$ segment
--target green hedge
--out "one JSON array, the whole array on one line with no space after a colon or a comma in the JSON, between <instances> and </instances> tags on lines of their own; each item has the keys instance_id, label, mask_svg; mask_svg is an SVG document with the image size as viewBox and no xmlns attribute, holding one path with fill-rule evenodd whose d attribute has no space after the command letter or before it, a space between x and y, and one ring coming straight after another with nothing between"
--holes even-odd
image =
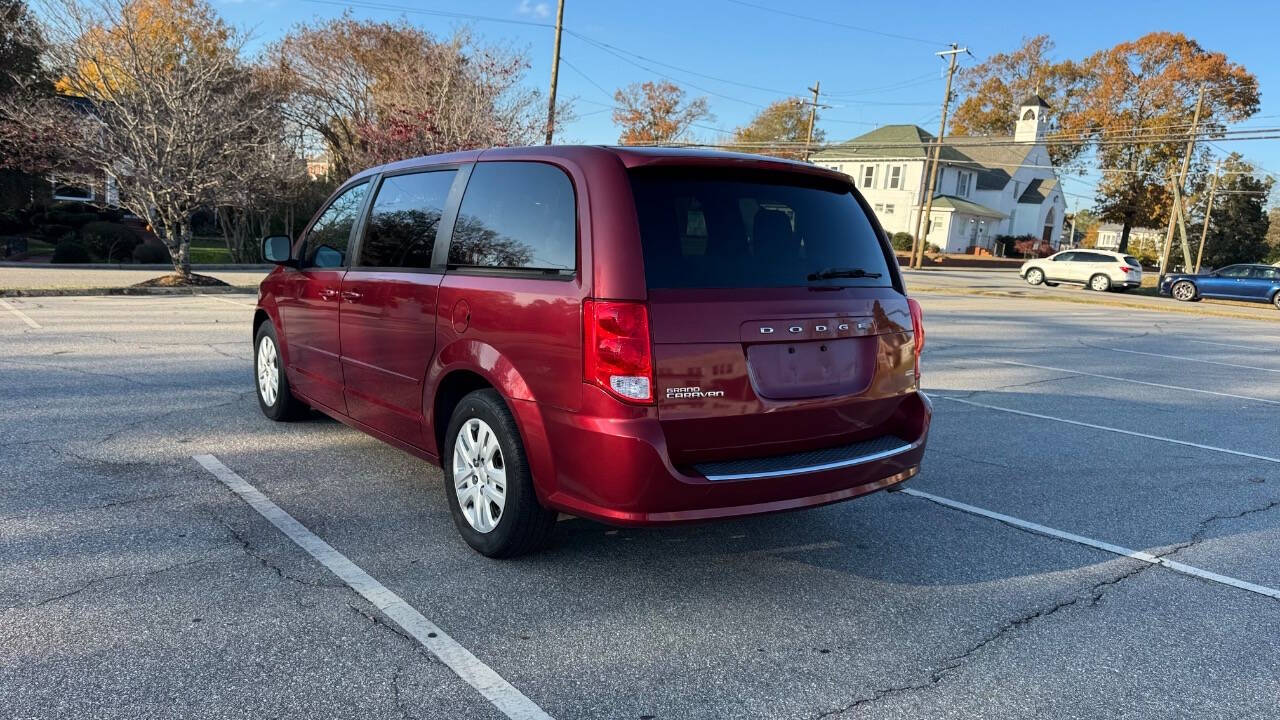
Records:
<instances>
[{"instance_id":1,"label":"green hedge","mask_svg":"<svg viewBox=\"0 0 1280 720\"><path fill-rule=\"evenodd\" d=\"M51 262L56 263L86 263L91 262L91 257L88 250L80 243L74 239L70 238L66 238L58 242L54 250Z\"/></svg>"}]
</instances>

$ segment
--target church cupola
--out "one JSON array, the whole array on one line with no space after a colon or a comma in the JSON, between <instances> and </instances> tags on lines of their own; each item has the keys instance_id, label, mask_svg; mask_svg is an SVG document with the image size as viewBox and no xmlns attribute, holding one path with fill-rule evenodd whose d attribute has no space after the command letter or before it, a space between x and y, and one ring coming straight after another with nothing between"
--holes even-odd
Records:
<instances>
[{"instance_id":1,"label":"church cupola","mask_svg":"<svg viewBox=\"0 0 1280 720\"><path fill-rule=\"evenodd\" d=\"M1032 94L1022 101L1018 109L1018 118L1015 131L1015 142L1037 142L1042 140L1048 125L1047 114L1049 107L1047 102L1037 94Z\"/></svg>"}]
</instances>

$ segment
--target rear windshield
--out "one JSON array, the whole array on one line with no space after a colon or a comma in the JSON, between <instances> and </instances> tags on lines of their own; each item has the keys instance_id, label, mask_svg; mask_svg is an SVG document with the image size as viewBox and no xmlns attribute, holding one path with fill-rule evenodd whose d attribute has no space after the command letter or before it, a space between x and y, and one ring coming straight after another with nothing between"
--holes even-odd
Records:
<instances>
[{"instance_id":1,"label":"rear windshield","mask_svg":"<svg viewBox=\"0 0 1280 720\"><path fill-rule=\"evenodd\" d=\"M1141 266L1139 261L1135 257L1126 255L1123 260L1129 265L1136 268L1140 268Z\"/></svg>"},{"instance_id":2,"label":"rear windshield","mask_svg":"<svg viewBox=\"0 0 1280 720\"><path fill-rule=\"evenodd\" d=\"M741 172L635 171L631 179L639 218L648 288L731 288L807 286L893 286L886 255L872 225L847 186L819 184L805 178L794 180L773 175L745 175Z\"/></svg>"}]
</instances>

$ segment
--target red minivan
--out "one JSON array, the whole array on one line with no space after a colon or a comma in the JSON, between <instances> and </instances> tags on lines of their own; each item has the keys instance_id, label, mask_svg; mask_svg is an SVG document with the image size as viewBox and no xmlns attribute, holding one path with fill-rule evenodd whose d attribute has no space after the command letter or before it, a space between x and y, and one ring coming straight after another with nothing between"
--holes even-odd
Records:
<instances>
[{"instance_id":1,"label":"red minivan","mask_svg":"<svg viewBox=\"0 0 1280 720\"><path fill-rule=\"evenodd\" d=\"M261 409L279 421L311 408L443 467L447 500L459 532L474 549L488 556L512 556L539 548L561 512L620 525L650 525L714 519L822 505L893 487L919 471L932 409L919 387L923 327L919 306L908 298L892 251L870 210L847 176L811 165L750 155L654 148L548 146L463 152L409 160L366 170L341 185L296 242L282 236L264 239L264 255L279 266L262 282L254 322L255 368Z\"/></svg>"}]
</instances>

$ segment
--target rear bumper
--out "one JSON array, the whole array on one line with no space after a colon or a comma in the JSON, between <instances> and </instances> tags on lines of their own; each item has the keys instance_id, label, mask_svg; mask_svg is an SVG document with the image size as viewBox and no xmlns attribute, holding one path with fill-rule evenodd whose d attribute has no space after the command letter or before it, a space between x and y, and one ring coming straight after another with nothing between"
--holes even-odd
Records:
<instances>
[{"instance_id":1,"label":"rear bumper","mask_svg":"<svg viewBox=\"0 0 1280 720\"><path fill-rule=\"evenodd\" d=\"M663 432L656 416L644 412L625 419L595 417L548 408L531 403L516 403L540 499L545 505L567 513L619 525L656 525L743 516L824 505L893 487L916 475L923 457L932 411L931 403L923 393L916 392L904 397L886 431L893 435L865 445L868 452L858 453L858 444L822 451L758 459L745 468L727 462L677 468L670 463ZM538 427L530 433L530 421Z\"/></svg>"}]
</instances>

